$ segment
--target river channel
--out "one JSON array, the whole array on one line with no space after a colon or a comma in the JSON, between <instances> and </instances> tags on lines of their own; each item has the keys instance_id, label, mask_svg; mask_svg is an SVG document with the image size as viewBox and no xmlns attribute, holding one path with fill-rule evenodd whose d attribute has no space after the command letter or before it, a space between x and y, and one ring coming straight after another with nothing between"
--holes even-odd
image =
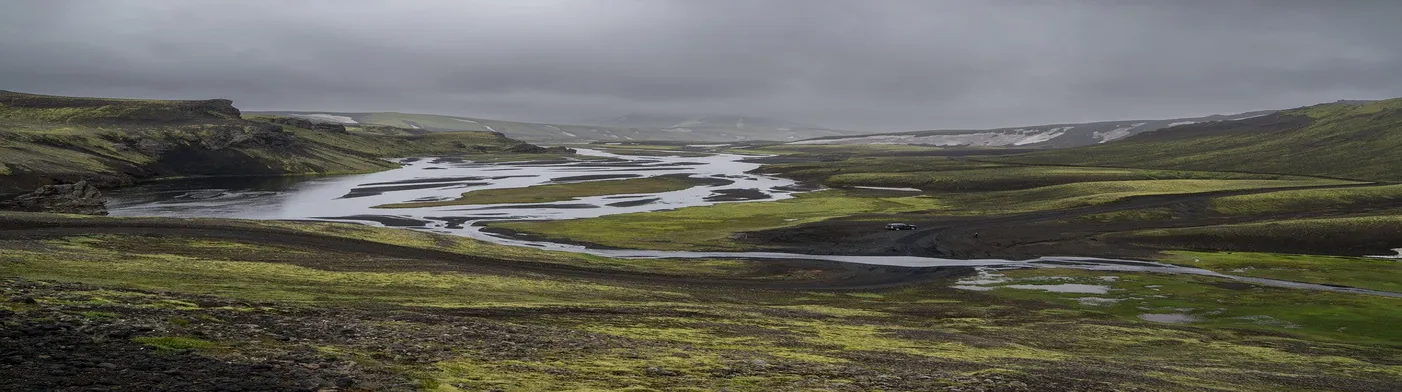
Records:
<instances>
[{"instance_id":1,"label":"river channel","mask_svg":"<svg viewBox=\"0 0 1402 392\"><path fill-rule=\"evenodd\" d=\"M459 158L428 157L399 159L402 168L375 173L343 176L201 178L155 181L110 192L109 210L113 216L207 217L251 219L340 221L423 230L470 237L495 243L624 258L657 258L680 259L717 258L818 260L907 267L1064 268L1110 271L1172 273L1220 277L1271 286L1402 297L1397 293L1227 275L1208 270L1142 261L1063 256L1050 256L1029 260L976 259L969 260L908 256L868 256L816 255L769 252L694 252L587 248L579 245L519 239L482 232L479 223L491 221L573 219L735 202L759 202L786 199L803 190L793 180L746 173L761 166L746 161L747 156L728 154L661 156L620 155L582 148L578 158L504 162L476 162ZM705 184L672 192L584 197L565 202L474 205L386 209L373 207L393 203L452 200L469 191L577 182L649 177L665 175L682 175L706 179Z\"/></svg>"}]
</instances>

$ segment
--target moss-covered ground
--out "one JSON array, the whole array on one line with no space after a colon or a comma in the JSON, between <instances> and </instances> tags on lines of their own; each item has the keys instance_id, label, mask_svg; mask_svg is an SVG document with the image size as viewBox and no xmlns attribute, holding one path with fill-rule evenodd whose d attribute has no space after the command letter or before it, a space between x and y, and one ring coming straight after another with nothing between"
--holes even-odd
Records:
<instances>
[{"instance_id":1,"label":"moss-covered ground","mask_svg":"<svg viewBox=\"0 0 1402 392\"><path fill-rule=\"evenodd\" d=\"M1383 181L1402 181L1402 161L1391 156L1402 144L1402 132L1396 132L1402 125L1402 98L1362 103L1339 102L1300 108L1248 120L1204 123L1175 128L1171 131L1146 133L1112 143L999 158L1003 161L1037 164L1060 164L1191 170L1226 170L1301 174Z\"/></svg>"},{"instance_id":2,"label":"moss-covered ground","mask_svg":"<svg viewBox=\"0 0 1402 392\"><path fill-rule=\"evenodd\" d=\"M1269 214L1278 213L1319 213L1323 212L1348 213L1394 208L1402 206L1402 185L1379 185L1379 186L1339 189L1301 190L1275 192L1217 198L1211 201L1213 210L1218 213L1234 215Z\"/></svg>"},{"instance_id":3,"label":"moss-covered ground","mask_svg":"<svg viewBox=\"0 0 1402 392\"><path fill-rule=\"evenodd\" d=\"M1212 252L1170 251L1160 260L1175 264L1217 271L1233 275L1369 289L1392 292L1402 292L1402 263L1395 260L1369 257L1353 257L1241 252Z\"/></svg>"},{"instance_id":4,"label":"moss-covered ground","mask_svg":"<svg viewBox=\"0 0 1402 392\"><path fill-rule=\"evenodd\" d=\"M978 192L898 192L859 189L831 190L798 195L794 198L772 202L723 204L654 212L615 215L585 219L494 223L489 226L531 233L551 238L572 240L617 247L652 249L698 250L705 249L750 249L764 245L737 241L742 233L791 227L834 219L857 220L917 220L951 216L963 217L1052 211L1112 204L1136 197L1292 187L1342 185L1351 183L1337 180L1300 178L1289 180L1164 179L1160 180L1090 181L1017 190Z\"/></svg>"},{"instance_id":5,"label":"moss-covered ground","mask_svg":"<svg viewBox=\"0 0 1402 392\"><path fill-rule=\"evenodd\" d=\"M140 227L154 227L165 220L141 220L142 224L98 234L39 230L0 236L0 288L8 297L21 289L37 303L6 303L12 322L34 318L70 320L94 331L138 322L150 329L130 338L132 344L245 364L312 351L319 371L341 371L351 387L382 389L543 391L548 390L973 390L1151 390L1158 391L1391 390L1402 384L1402 335L1390 327L1402 321L1402 299L1261 287L1210 277L1044 269L993 272L1001 276L925 279L883 289L788 290L688 281L588 278L566 273L503 269L516 262L504 259L464 268L431 268L432 260L415 260L374 248L310 243L297 247L188 229L185 236L142 236ZM491 253L469 239L367 227L333 235L426 250L458 247ZM272 235L289 229L316 233L346 225L234 222L239 227L264 227ZM1101 294L1058 293L1010 286L1071 283L1106 288ZM1143 314L1185 315L1187 323L1175 324L1141 320ZM104 224L122 219L88 218L65 225ZM646 263L632 268L646 272L659 267ZM950 288L971 285L986 291ZM1207 258L1203 253L1173 256Z\"/></svg>"},{"instance_id":6,"label":"moss-covered ground","mask_svg":"<svg viewBox=\"0 0 1402 392\"><path fill-rule=\"evenodd\" d=\"M799 194L794 198L771 202L751 203L733 203L655 212L613 215L588 219L494 223L488 226L540 234L548 237L620 247L678 250L697 249L743 249L747 246L733 241L736 233L792 226L838 217L868 213L894 213L936 210L944 207L938 198L926 196L887 195L883 197L868 197L852 191L831 190L818 192Z\"/></svg>"}]
</instances>

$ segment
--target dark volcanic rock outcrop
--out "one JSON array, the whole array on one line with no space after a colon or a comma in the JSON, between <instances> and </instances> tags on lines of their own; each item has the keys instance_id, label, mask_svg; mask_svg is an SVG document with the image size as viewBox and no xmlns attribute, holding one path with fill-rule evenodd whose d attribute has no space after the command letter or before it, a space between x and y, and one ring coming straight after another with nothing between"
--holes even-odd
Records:
<instances>
[{"instance_id":1,"label":"dark volcanic rock outcrop","mask_svg":"<svg viewBox=\"0 0 1402 392\"><path fill-rule=\"evenodd\" d=\"M200 124L168 129L163 132L149 132L105 135L109 140L115 142L118 149L133 150L148 155L161 155L169 151L182 148L197 148L209 151L217 151L235 147L260 147L283 148L291 146L297 143L296 137L283 129L281 125L249 122L222 124Z\"/></svg>"},{"instance_id":2,"label":"dark volcanic rock outcrop","mask_svg":"<svg viewBox=\"0 0 1402 392\"><path fill-rule=\"evenodd\" d=\"M0 203L0 209L6 209L39 212L46 212L97 215L107 215L107 211L104 198L97 188L86 181L80 181L74 184L60 185L49 185L41 186L32 193L21 195L10 201Z\"/></svg>"},{"instance_id":3,"label":"dark volcanic rock outcrop","mask_svg":"<svg viewBox=\"0 0 1402 392\"><path fill-rule=\"evenodd\" d=\"M345 134L350 134L343 124L327 122L314 121L309 119L296 117L279 117L268 120L273 123L306 129L321 131L333 132Z\"/></svg>"},{"instance_id":4,"label":"dark volcanic rock outcrop","mask_svg":"<svg viewBox=\"0 0 1402 392\"><path fill-rule=\"evenodd\" d=\"M86 109L75 111L70 115L53 117L48 119L66 122L99 123L117 123L130 122L153 123L183 123L216 120L240 119L242 113L233 106L233 101L226 99L192 100L188 101L119 100L109 99L50 96L0 91L0 105L11 108L22 109Z\"/></svg>"},{"instance_id":5,"label":"dark volcanic rock outcrop","mask_svg":"<svg viewBox=\"0 0 1402 392\"><path fill-rule=\"evenodd\" d=\"M516 153L555 153L572 154L576 152L574 149L560 146L552 147L544 147L527 143L521 143L507 149L507 152Z\"/></svg>"}]
</instances>

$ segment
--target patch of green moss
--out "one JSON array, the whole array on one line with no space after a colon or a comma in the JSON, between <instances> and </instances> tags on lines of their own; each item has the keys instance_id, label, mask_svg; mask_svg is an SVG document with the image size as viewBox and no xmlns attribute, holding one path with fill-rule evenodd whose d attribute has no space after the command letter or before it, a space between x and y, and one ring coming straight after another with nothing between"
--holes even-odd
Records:
<instances>
[{"instance_id":1,"label":"patch of green moss","mask_svg":"<svg viewBox=\"0 0 1402 392\"><path fill-rule=\"evenodd\" d=\"M1212 207L1215 212L1230 215L1255 215L1273 213L1317 213L1335 211L1347 212L1371 208L1386 208L1396 206L1402 199L1402 185L1385 185L1379 186L1330 189L1295 190L1223 197L1212 199Z\"/></svg>"},{"instance_id":2,"label":"patch of green moss","mask_svg":"<svg viewBox=\"0 0 1402 392\"><path fill-rule=\"evenodd\" d=\"M1142 314L1180 314L1188 317L1189 325L1265 330L1335 340L1361 342L1402 342L1402 332L1387 326L1402 322L1402 299L1377 296L1258 286L1226 279L1203 276L1046 269L1028 269L1003 272L1010 281L995 284L990 294L1008 298L1041 300L1075 308L1112 314L1127 320L1139 320ZM1045 285L1067 283L1105 286L1110 289L1107 294L1064 293L1041 290L1009 288L1010 285ZM1085 298L1101 298L1112 301L1086 301Z\"/></svg>"},{"instance_id":3,"label":"patch of green moss","mask_svg":"<svg viewBox=\"0 0 1402 392\"><path fill-rule=\"evenodd\" d=\"M1353 287L1392 292L1402 292L1402 263L1391 260L1374 258L1243 252L1207 252L1167 251L1162 261L1191 267L1202 268L1233 275L1342 286Z\"/></svg>"},{"instance_id":4,"label":"patch of green moss","mask_svg":"<svg viewBox=\"0 0 1402 392\"><path fill-rule=\"evenodd\" d=\"M201 339L186 337L166 336L164 337L142 337L132 338L131 341L154 347L159 350L168 351L199 350L205 350L220 347L218 343Z\"/></svg>"},{"instance_id":5,"label":"patch of green moss","mask_svg":"<svg viewBox=\"0 0 1402 392\"><path fill-rule=\"evenodd\" d=\"M197 304L185 301L170 299L163 299L153 304L154 306L159 307L188 310L197 309L201 307Z\"/></svg>"},{"instance_id":6,"label":"patch of green moss","mask_svg":"<svg viewBox=\"0 0 1402 392\"><path fill-rule=\"evenodd\" d=\"M1139 222L1168 220L1173 219L1175 215L1173 211L1167 208L1150 208L1146 209L1137 209L1085 215L1080 218L1100 222Z\"/></svg>"},{"instance_id":7,"label":"patch of green moss","mask_svg":"<svg viewBox=\"0 0 1402 392\"><path fill-rule=\"evenodd\" d=\"M79 314L84 318L97 320L118 318L120 316L118 314L110 312L96 311L86 311Z\"/></svg>"},{"instance_id":8,"label":"patch of green moss","mask_svg":"<svg viewBox=\"0 0 1402 392\"><path fill-rule=\"evenodd\" d=\"M437 391L492 390L511 391L606 391L715 390L725 388L740 391L772 390L792 382L792 377L774 377L770 379L749 379L739 380L712 377L712 373L723 370L728 363L739 361L705 351L671 349L651 351L615 350L578 357L539 361L503 360L491 361L463 358L438 363L434 379Z\"/></svg>"},{"instance_id":9,"label":"patch of green moss","mask_svg":"<svg viewBox=\"0 0 1402 392\"><path fill-rule=\"evenodd\" d=\"M965 208L994 212L1015 212L1053 210L1106 204L1123 200L1127 197L1156 195L1299 186L1348 184L1344 181L1311 179L1293 180L1231 180L1209 179L1172 179L1096 182L1082 182L1021 190L977 193L953 197L953 201Z\"/></svg>"},{"instance_id":10,"label":"patch of green moss","mask_svg":"<svg viewBox=\"0 0 1402 392\"><path fill-rule=\"evenodd\" d=\"M940 209L945 205L936 198L923 196L869 197L857 196L845 191L824 191L797 195L793 198L772 202L730 203L653 212L613 215L595 218L553 221L491 223L489 227L498 227L540 234L552 238L567 238L573 240L627 248L678 250L711 249L739 250L754 247L733 241L737 233L791 226L860 213L892 213Z\"/></svg>"}]
</instances>

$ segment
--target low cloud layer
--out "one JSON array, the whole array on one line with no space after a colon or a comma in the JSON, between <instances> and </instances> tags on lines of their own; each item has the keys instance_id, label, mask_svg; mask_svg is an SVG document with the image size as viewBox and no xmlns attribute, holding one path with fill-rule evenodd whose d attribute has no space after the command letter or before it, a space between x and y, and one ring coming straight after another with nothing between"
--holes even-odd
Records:
<instances>
[{"instance_id":1,"label":"low cloud layer","mask_svg":"<svg viewBox=\"0 0 1402 392\"><path fill-rule=\"evenodd\" d=\"M1289 107L1341 99L1372 99L1402 96L1401 1L1038 1L688 1L590 0L402 1L0 0L0 89L67 95L173 98L228 98L250 110L407 111L512 119L571 122L632 112L766 116L833 127L872 130L985 127L1131 118L1156 118Z\"/></svg>"}]
</instances>

